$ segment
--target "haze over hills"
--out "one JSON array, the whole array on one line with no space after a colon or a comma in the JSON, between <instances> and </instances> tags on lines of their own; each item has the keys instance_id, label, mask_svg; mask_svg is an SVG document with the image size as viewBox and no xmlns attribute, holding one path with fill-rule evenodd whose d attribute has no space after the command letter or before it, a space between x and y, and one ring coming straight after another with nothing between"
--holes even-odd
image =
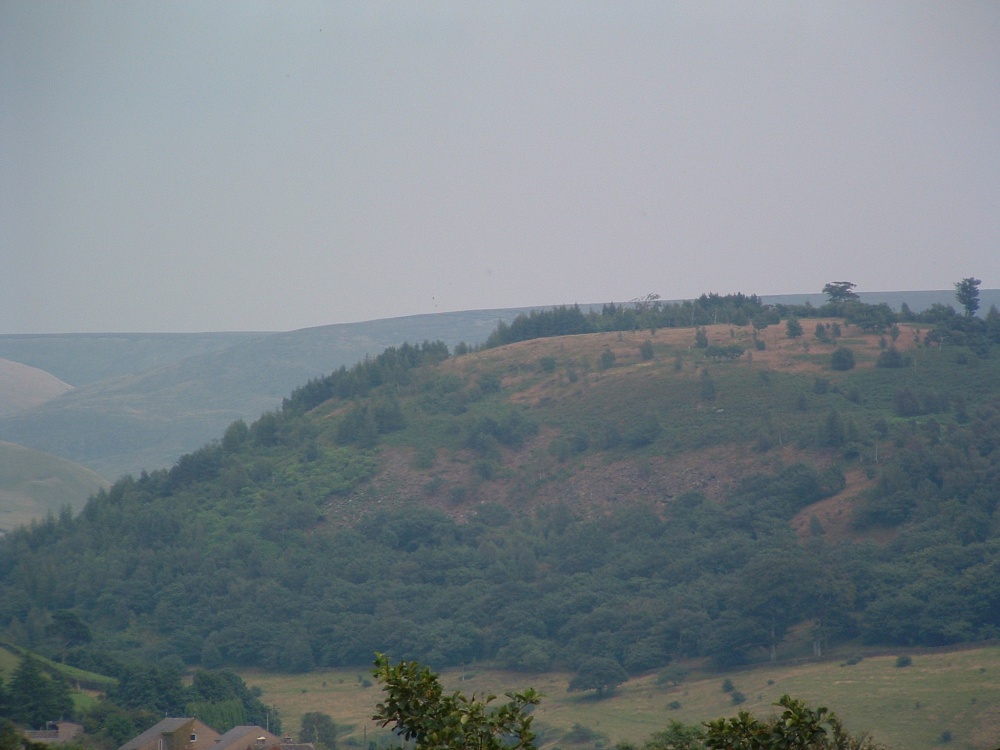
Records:
<instances>
[{"instance_id":1,"label":"haze over hills","mask_svg":"<svg viewBox=\"0 0 1000 750\"><path fill-rule=\"evenodd\" d=\"M64 459L10 443L0 442L0 535L20 526L28 524L34 519L44 519L48 514L57 515L67 506L74 515L83 508L88 498L100 489L108 487L108 482L94 472Z\"/></svg>"},{"instance_id":2,"label":"haze over hills","mask_svg":"<svg viewBox=\"0 0 1000 750\"><path fill-rule=\"evenodd\" d=\"M62 375L78 388L63 398L0 420L0 438L81 463L108 478L169 465L181 455L217 437L234 419L253 419L276 406L296 386L405 341L442 340L451 345L483 341L501 320L510 320L522 311L511 309L425 315L353 324L339 324L273 334L150 334L39 336L0 336L0 356L18 357Z\"/></svg>"},{"instance_id":3,"label":"haze over hills","mask_svg":"<svg viewBox=\"0 0 1000 750\"><path fill-rule=\"evenodd\" d=\"M461 341L473 345L482 342L500 321L508 322L525 309L505 309L422 315L357 323L331 325L280 333L135 334L0 336L0 356L45 370L75 387L73 391L39 405L22 404L15 414L0 415L0 438L77 462L108 478L171 465L182 454L214 439L235 419L253 420L265 411L276 408L287 393L308 380L400 344L440 339L452 348ZM915 313L934 304L954 305L953 290L896 293L862 293L861 300L869 303L885 302L897 309L904 299ZM762 298L765 303L822 305L826 298L821 293ZM1000 302L1000 290L981 290L981 312ZM601 309L598 305L582 305L583 309Z\"/></svg>"}]
</instances>

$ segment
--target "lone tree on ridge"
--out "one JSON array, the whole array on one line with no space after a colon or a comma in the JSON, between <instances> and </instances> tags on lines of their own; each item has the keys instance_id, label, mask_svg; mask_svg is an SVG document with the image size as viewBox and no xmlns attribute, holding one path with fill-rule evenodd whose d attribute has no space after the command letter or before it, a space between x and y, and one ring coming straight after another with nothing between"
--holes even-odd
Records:
<instances>
[{"instance_id":1,"label":"lone tree on ridge","mask_svg":"<svg viewBox=\"0 0 1000 750\"><path fill-rule=\"evenodd\" d=\"M972 317L979 308L979 286L982 281L973 277L968 277L954 284L955 292L957 300L965 310L966 317Z\"/></svg>"}]
</instances>

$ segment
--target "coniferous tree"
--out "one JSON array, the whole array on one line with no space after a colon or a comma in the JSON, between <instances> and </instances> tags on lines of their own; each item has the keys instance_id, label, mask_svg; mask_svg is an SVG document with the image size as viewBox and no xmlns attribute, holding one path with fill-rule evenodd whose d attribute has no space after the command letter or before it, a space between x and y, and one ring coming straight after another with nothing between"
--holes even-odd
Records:
<instances>
[{"instance_id":1,"label":"coniferous tree","mask_svg":"<svg viewBox=\"0 0 1000 750\"><path fill-rule=\"evenodd\" d=\"M979 308L979 286L982 281L973 277L968 277L954 284L957 300L965 310L966 316L971 318Z\"/></svg>"},{"instance_id":2,"label":"coniferous tree","mask_svg":"<svg viewBox=\"0 0 1000 750\"><path fill-rule=\"evenodd\" d=\"M10 706L10 718L16 723L35 728L43 727L47 722L58 720L72 713L72 701L68 687L62 677L49 677L44 674L37 659L28 653L22 660L13 675L9 686Z\"/></svg>"}]
</instances>

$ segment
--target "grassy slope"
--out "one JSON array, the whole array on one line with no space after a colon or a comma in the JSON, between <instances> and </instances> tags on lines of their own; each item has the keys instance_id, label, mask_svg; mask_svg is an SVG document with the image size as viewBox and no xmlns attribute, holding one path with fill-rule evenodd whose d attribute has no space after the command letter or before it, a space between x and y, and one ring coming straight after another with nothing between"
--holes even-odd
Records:
<instances>
[{"instance_id":1,"label":"grassy slope","mask_svg":"<svg viewBox=\"0 0 1000 750\"><path fill-rule=\"evenodd\" d=\"M90 495L102 487L108 487L108 482L91 470L54 456L9 443L0 442L0 532L30 523L33 518L43 518L49 513L58 514L62 507L67 505L76 513L83 507Z\"/></svg>"},{"instance_id":2,"label":"grassy slope","mask_svg":"<svg viewBox=\"0 0 1000 750\"><path fill-rule=\"evenodd\" d=\"M658 684L654 674L631 679L610 698L596 701L591 694L567 693L568 674L529 675L483 669L465 673L453 670L441 674L447 689L498 694L531 686L546 694L536 713L536 728L545 744L568 745L558 738L577 723L605 736L607 745L626 740L639 743L673 719L692 724L746 710L764 716L772 711L772 705L784 692L804 699L812 705L827 705L838 713L852 732L871 730L875 738L898 750L928 750L938 746L943 732L950 731L954 747L987 750L996 746L1000 730L1000 646L938 653L912 653L912 667L896 668L896 655L871 656L851 666L839 659L794 666L770 666L723 674L694 673L678 686ZM297 676L251 673L245 679L263 690L263 700L281 709L286 732L295 733L304 711L324 711L351 728L344 736L358 742L382 732L369 718L381 696L377 684L365 688L362 681L371 677L361 670L331 670ZM737 708L720 686L727 676L748 700ZM676 700L681 708L669 708Z\"/></svg>"}]
</instances>

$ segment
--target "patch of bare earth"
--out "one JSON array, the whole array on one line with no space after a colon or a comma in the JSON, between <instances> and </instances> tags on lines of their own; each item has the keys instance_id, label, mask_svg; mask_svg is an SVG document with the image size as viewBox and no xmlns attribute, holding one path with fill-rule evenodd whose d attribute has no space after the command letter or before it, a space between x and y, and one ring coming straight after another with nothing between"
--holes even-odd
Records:
<instances>
[{"instance_id":1,"label":"patch of bare earth","mask_svg":"<svg viewBox=\"0 0 1000 750\"><path fill-rule=\"evenodd\" d=\"M823 470L832 460L821 453L805 453L789 446L759 454L740 444L723 445L676 455L627 457L598 453L560 463L546 449L556 433L545 428L520 451L506 450L486 478L481 473L482 459L470 451L439 451L431 468L417 468L413 447L380 448L378 475L352 495L330 499L325 512L330 523L349 524L378 510L410 506L436 509L462 523L486 503L502 504L517 512L531 512L541 506L563 503L586 517L609 512L618 504L649 503L661 512L667 511L672 500L688 492L702 492L709 500L720 501L743 479L759 472L773 473L800 460ZM663 367L672 350L687 358L695 354L693 328L593 334L536 339L447 360L441 369L472 380L482 373L499 374L512 402L533 406L551 399L581 397L587 387L605 378L637 376L648 368ZM711 345L739 344L746 350L742 361L757 368L802 373L830 373L828 359L810 355L829 354L839 346L848 346L855 352L858 369L872 367L881 348L880 337L840 323L843 333L837 341L821 342L814 337L815 324L839 322L832 320L803 320L804 336L788 339L784 324L769 327L757 334L765 340L766 349L756 350L752 328L718 324L705 327ZM848 472L845 490L801 511L791 523L802 539L809 535L812 516L816 516L830 540L860 536L851 526L854 504L872 483L861 469ZM914 347L915 337L912 326L902 325L895 346L902 351ZM656 362L643 361L638 347L649 339L659 351ZM615 356L614 368L602 372L597 365L603 353L609 349ZM550 375L540 375L542 357L554 357L560 364ZM580 368L579 382L571 385L566 382L566 367ZM883 542L877 531L863 535Z\"/></svg>"},{"instance_id":2,"label":"patch of bare earth","mask_svg":"<svg viewBox=\"0 0 1000 750\"><path fill-rule=\"evenodd\" d=\"M349 525L374 512L411 506L434 509L462 524L486 503L504 505L514 512L531 512L545 506L563 504L585 518L606 514L623 505L645 504L661 515L668 513L672 502L686 493L697 491L713 502L721 502L743 479L762 472L774 472L802 460L824 468L823 456L807 455L791 446L761 454L748 451L743 445L723 445L672 456L611 460L601 455L589 456L569 471L556 461L540 461L536 453L526 449L506 455L501 476L485 480L477 474L474 454L440 455L432 469L415 469L415 452L408 448L394 448L381 451L379 475L352 496L332 499L324 511L329 522ZM850 528L852 501L869 483L863 472L852 472L844 492L805 509L791 523L801 536L808 536L811 515L817 515L830 539L857 535ZM532 484L529 492L523 492L525 482ZM536 440L547 439L543 433Z\"/></svg>"},{"instance_id":3,"label":"patch of bare earth","mask_svg":"<svg viewBox=\"0 0 1000 750\"><path fill-rule=\"evenodd\" d=\"M846 484L842 492L801 509L791 520L791 526L801 540L807 540L812 534L811 524L814 517L822 524L824 535L829 541L842 541L848 539L867 539L882 544L888 542L896 535L892 529L872 529L859 532L852 523L855 508L861 495L873 486L874 480L869 478L863 469L852 469L845 473Z\"/></svg>"}]
</instances>

